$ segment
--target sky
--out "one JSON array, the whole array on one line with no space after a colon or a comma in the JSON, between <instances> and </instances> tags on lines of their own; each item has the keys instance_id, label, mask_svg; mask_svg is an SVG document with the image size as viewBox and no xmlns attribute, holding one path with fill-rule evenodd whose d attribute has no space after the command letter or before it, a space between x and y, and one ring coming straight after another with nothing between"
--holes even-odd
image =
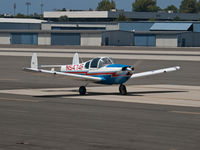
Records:
<instances>
[{"instance_id":1,"label":"sky","mask_svg":"<svg viewBox=\"0 0 200 150\"><path fill-rule=\"evenodd\" d=\"M98 2L102 1L100 0L0 0L0 14L6 13L8 14L12 14L14 13L13 4L16 3L16 14L19 13L27 14L27 8L25 4L27 1L31 2L30 10L30 14L36 13L40 13L41 11L40 2L44 3L43 11L51 11L54 9L60 9L62 8L78 10L88 10L89 8L94 9L96 9ZM116 4L117 9L123 9L126 11L131 11L132 9L132 3L136 0L114 0ZM166 8L167 6L172 4L179 8L180 4L182 0L157 0L157 5L162 8Z\"/></svg>"}]
</instances>

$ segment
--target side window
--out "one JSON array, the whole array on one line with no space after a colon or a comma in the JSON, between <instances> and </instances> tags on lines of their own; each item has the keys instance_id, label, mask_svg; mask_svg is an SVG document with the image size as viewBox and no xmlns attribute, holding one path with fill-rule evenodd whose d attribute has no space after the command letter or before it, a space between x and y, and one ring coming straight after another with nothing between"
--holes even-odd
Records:
<instances>
[{"instance_id":1,"label":"side window","mask_svg":"<svg viewBox=\"0 0 200 150\"><path fill-rule=\"evenodd\" d=\"M90 68L97 68L98 62L100 58L94 58L91 63Z\"/></svg>"},{"instance_id":2,"label":"side window","mask_svg":"<svg viewBox=\"0 0 200 150\"><path fill-rule=\"evenodd\" d=\"M86 61L85 68L88 69L89 69L89 65L90 61L88 61L87 63Z\"/></svg>"}]
</instances>

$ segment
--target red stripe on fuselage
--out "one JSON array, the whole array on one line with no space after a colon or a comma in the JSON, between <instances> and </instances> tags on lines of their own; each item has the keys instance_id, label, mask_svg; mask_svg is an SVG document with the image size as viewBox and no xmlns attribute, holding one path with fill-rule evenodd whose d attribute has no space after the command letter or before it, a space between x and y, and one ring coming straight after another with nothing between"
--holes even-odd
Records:
<instances>
[{"instance_id":1,"label":"red stripe on fuselage","mask_svg":"<svg viewBox=\"0 0 200 150\"><path fill-rule=\"evenodd\" d=\"M116 72L109 72L99 73L95 73L81 72L66 72L64 73L78 74L84 74L89 76L98 75L112 75L112 77L117 77L121 75L117 75ZM131 74L129 75L127 76L129 76L133 75Z\"/></svg>"},{"instance_id":2,"label":"red stripe on fuselage","mask_svg":"<svg viewBox=\"0 0 200 150\"><path fill-rule=\"evenodd\" d=\"M108 72L100 73L95 73L81 72L66 72L64 73L78 74L84 74L89 76L98 75L112 75L113 77L117 77L120 75L118 75L114 72L110 72L106 73Z\"/></svg>"}]
</instances>

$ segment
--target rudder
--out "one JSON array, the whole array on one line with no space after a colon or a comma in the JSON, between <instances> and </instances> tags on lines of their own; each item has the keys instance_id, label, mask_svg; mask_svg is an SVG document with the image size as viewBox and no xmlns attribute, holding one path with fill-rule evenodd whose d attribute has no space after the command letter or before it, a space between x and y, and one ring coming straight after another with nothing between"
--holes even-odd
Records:
<instances>
[{"instance_id":1,"label":"rudder","mask_svg":"<svg viewBox=\"0 0 200 150\"><path fill-rule=\"evenodd\" d=\"M72 65L73 63L73 65L78 64L79 64L79 58L78 53L75 53L73 57Z\"/></svg>"},{"instance_id":2,"label":"rudder","mask_svg":"<svg viewBox=\"0 0 200 150\"><path fill-rule=\"evenodd\" d=\"M38 69L38 62L37 57L37 53L33 53L31 61L31 68Z\"/></svg>"}]
</instances>

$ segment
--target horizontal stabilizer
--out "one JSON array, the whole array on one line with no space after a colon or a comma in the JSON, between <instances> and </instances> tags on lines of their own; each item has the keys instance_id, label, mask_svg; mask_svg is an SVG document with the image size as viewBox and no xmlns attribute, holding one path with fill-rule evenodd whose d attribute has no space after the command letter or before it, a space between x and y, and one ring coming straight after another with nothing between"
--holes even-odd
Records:
<instances>
[{"instance_id":1,"label":"horizontal stabilizer","mask_svg":"<svg viewBox=\"0 0 200 150\"><path fill-rule=\"evenodd\" d=\"M65 66L63 65L39 65L40 68L58 68L62 66Z\"/></svg>"}]
</instances>

